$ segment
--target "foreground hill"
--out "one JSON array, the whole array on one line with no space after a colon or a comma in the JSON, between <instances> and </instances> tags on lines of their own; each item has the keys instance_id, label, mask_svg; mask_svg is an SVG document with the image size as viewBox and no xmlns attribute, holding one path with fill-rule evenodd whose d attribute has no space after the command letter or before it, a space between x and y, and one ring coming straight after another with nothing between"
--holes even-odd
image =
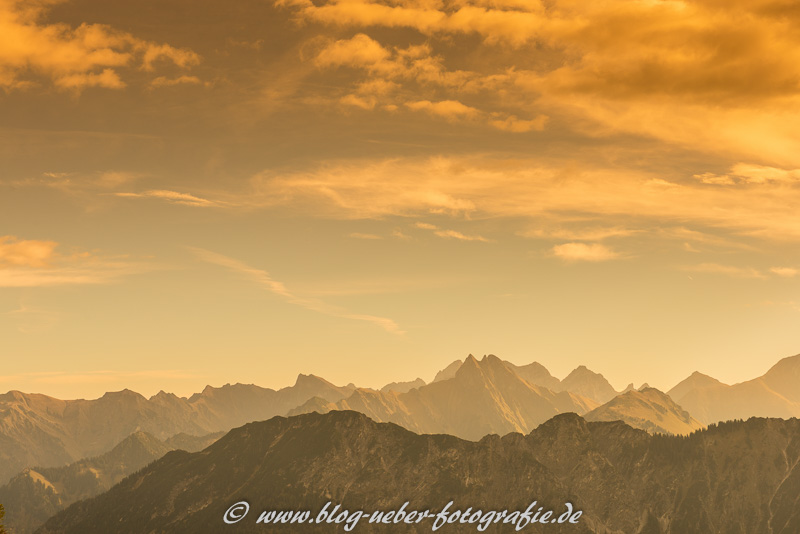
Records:
<instances>
[{"instance_id":1,"label":"foreground hill","mask_svg":"<svg viewBox=\"0 0 800 534\"><path fill-rule=\"evenodd\" d=\"M0 488L0 503L4 504L6 511L5 525L15 534L26 534L32 532L54 514L76 501L92 497L107 490L128 475L138 470L172 450L180 449L192 452L203 449L221 437L222 432L199 437L180 434L163 442L144 432L135 432L104 455L79 461L68 466L60 467L26 469Z\"/></svg>"},{"instance_id":2,"label":"foreground hill","mask_svg":"<svg viewBox=\"0 0 800 534\"><path fill-rule=\"evenodd\" d=\"M645 430L651 433L659 433L681 435L689 434L704 427L700 423L678 405L666 394L654 388L646 387L640 390L632 390L615 397L607 403L585 414L584 418L588 421L611 421L620 420L635 428Z\"/></svg>"},{"instance_id":3,"label":"foreground hill","mask_svg":"<svg viewBox=\"0 0 800 534\"><path fill-rule=\"evenodd\" d=\"M293 415L315 411L323 413L333 410L352 410L360 412L379 422L393 422L418 433L445 433L468 439L479 439L487 434L526 433L557 414L566 412L585 413L597 405L591 400L566 392L556 393L522 379L508 364L491 354L480 361L470 355L451 378L439 380L404 393L358 389L350 396L335 403L327 403L317 397L289 413Z\"/></svg>"},{"instance_id":4,"label":"foreground hill","mask_svg":"<svg viewBox=\"0 0 800 534\"><path fill-rule=\"evenodd\" d=\"M261 510L319 510L328 500L350 510L392 510L410 500L410 509L437 511L452 499L455 508L525 509L532 500L559 511L567 500L583 513L578 525L528 525L526 532L665 534L752 533L796 534L800 529L800 421L758 419L714 426L686 437L654 436L619 422L587 422L575 414L559 415L527 434L492 435L473 443L445 435L417 435L395 425L376 423L353 411L272 419L235 429L200 453L172 452L94 499L77 503L50 519L39 532L64 534L113 531L117 534L223 532L278 532L255 522ZM432 522L379 528L363 520L356 528L361 532L430 532ZM223 514L234 502L248 500L254 510L234 527L222 523ZM341 532L341 525L304 524L302 532ZM448 524L446 532L475 532L475 525Z\"/></svg>"},{"instance_id":5,"label":"foreground hill","mask_svg":"<svg viewBox=\"0 0 800 534\"><path fill-rule=\"evenodd\" d=\"M277 391L252 385L235 384L217 388L209 387L187 399L163 391L148 399L130 390L108 393L95 400L61 400L38 394L27 394L15 391L0 395L0 484L5 483L9 477L30 466L57 466L104 453L133 432L144 431L162 440L179 433L198 435L227 430L253 420L262 420L285 413L314 396L334 402L350 394L356 388L352 386L341 388L313 375L300 375L295 385Z\"/></svg>"},{"instance_id":6,"label":"foreground hill","mask_svg":"<svg viewBox=\"0 0 800 534\"><path fill-rule=\"evenodd\" d=\"M783 418L800 417L800 354L792 357L782 359L764 375L755 379L733 385L728 385L706 375L696 372L667 392L669 396L690 413L700 422L706 424L713 422L754 417L779 417Z\"/></svg>"}]
</instances>

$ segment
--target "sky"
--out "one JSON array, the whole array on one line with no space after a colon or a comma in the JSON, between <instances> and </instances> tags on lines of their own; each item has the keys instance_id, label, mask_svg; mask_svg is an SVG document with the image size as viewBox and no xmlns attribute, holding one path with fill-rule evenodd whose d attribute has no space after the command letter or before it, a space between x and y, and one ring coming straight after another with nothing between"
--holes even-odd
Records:
<instances>
[{"instance_id":1,"label":"sky","mask_svg":"<svg viewBox=\"0 0 800 534\"><path fill-rule=\"evenodd\" d=\"M619 390L630 382L668 389L697 369L730 384L762 375L775 362L800 350L800 7L786 0L607 0L599 3L571 0L143 0L0 0L0 389L88 399L126 387L150 396L161 389L186 396L210 385L241 382L277 388L293 384L297 373L312 373L336 383L373 387L420 376L427 381L452 360L491 353L520 365L538 360L560 379L580 364L601 373Z\"/></svg>"}]
</instances>

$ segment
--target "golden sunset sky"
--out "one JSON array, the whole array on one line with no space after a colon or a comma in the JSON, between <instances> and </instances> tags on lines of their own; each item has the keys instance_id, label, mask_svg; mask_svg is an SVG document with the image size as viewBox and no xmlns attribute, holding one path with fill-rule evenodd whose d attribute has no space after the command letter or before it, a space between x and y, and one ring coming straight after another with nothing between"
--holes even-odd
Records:
<instances>
[{"instance_id":1,"label":"golden sunset sky","mask_svg":"<svg viewBox=\"0 0 800 534\"><path fill-rule=\"evenodd\" d=\"M26 0L0 1L0 388L87 399L127 387L148 395L162 389L186 395L210 385L241 382L277 387L291 384L299 371L369 387L420 376L426 380L455 358L492 353L519 364L538 360L560 378L581 363L605 375L618 390L631 382L667 389L697 369L732 384L761 374L778 359L800 352L800 13L795 1L523 0Z\"/></svg>"}]
</instances>

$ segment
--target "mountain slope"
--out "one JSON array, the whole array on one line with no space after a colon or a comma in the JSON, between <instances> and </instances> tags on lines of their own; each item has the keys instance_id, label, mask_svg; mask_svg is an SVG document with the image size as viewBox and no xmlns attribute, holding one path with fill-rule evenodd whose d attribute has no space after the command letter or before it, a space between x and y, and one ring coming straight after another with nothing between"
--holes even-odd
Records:
<instances>
[{"instance_id":1,"label":"mountain slope","mask_svg":"<svg viewBox=\"0 0 800 534\"><path fill-rule=\"evenodd\" d=\"M621 423L589 423L574 414L559 415L525 436L514 434L471 442L444 435L417 435L392 424L380 424L352 411L274 419L237 428L201 453L172 452L95 499L79 502L47 521L40 534L169 532L174 534L230 531L232 527L223 524L223 514L234 503L247 499L252 507L249 515L234 527L238 533L272 531L255 521L261 510L311 510L314 515L329 501L349 510L393 510L409 500L409 508L436 511L452 499L455 509L479 505L483 510L524 509L535 499L540 506L561 510L565 501L583 512L577 525L528 525L526 532L666 534L704 534L716 532L795 534L800 526L800 421L758 420L714 426L686 437L652 436ZM363 520L356 526L360 532L430 532L432 521L390 528ZM341 532L341 525L305 523L302 532ZM447 532L475 532L475 524L448 524Z\"/></svg>"},{"instance_id":2,"label":"mountain slope","mask_svg":"<svg viewBox=\"0 0 800 534\"><path fill-rule=\"evenodd\" d=\"M615 397L607 403L585 414L584 418L588 421L609 421L620 420L634 427L653 433L662 433L680 435L686 435L703 428L701 424L679 406L666 394L653 388L644 388L640 390L632 390Z\"/></svg>"},{"instance_id":3,"label":"mountain slope","mask_svg":"<svg viewBox=\"0 0 800 534\"><path fill-rule=\"evenodd\" d=\"M144 432L135 432L102 456L81 460L65 467L26 469L0 488L0 500L6 508L6 524L15 534L24 534L32 532L54 514L77 500L89 498L104 492L128 475L177 448L172 444L181 443L183 449L191 452L203 449L221 437L221 433L199 436L180 435L163 442Z\"/></svg>"}]
</instances>

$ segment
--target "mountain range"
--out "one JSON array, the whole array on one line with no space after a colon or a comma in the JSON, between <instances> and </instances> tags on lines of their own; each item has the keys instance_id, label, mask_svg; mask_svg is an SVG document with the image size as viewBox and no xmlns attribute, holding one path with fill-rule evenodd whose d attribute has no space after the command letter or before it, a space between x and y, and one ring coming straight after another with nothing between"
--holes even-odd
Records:
<instances>
[{"instance_id":1,"label":"mountain range","mask_svg":"<svg viewBox=\"0 0 800 534\"><path fill-rule=\"evenodd\" d=\"M39 530L39 534L168 532L172 533L229 532L232 527L223 523L223 516L232 504L247 500L254 510L234 528L239 533L270 531L269 525L255 524L262 510L310 510L315 515L329 501L349 510L397 510L408 500L408 510L439 510L451 500L454 509L523 510L532 502L557 512L568 502L582 512L577 525L528 525L527 532L659 534L757 533L794 534L800 531L800 429L799 420L757 419L713 425L687 436L652 435L621 422L588 422L576 414L559 414L528 434L489 435L476 442L445 435L419 435L390 423L377 423L353 411L334 411L327 414L314 413L248 424L234 430L200 453L173 451L96 498L78 502L53 517ZM356 526L360 532L428 532L433 521L390 528L363 520ZM342 524L303 524L302 532L341 532ZM476 532L475 524L448 524L447 532Z\"/></svg>"},{"instance_id":2,"label":"mountain range","mask_svg":"<svg viewBox=\"0 0 800 534\"><path fill-rule=\"evenodd\" d=\"M162 441L144 432L139 431L130 435L108 452L98 457L81 460L67 466L44 468L27 468L0 488L0 500L8 510L4 523L13 534L30 534L51 516L74 502L95 496L107 490L128 475L142 468L172 450L179 449L191 452L203 449L221 437L222 432L203 436L177 435Z\"/></svg>"},{"instance_id":3,"label":"mountain range","mask_svg":"<svg viewBox=\"0 0 800 534\"><path fill-rule=\"evenodd\" d=\"M315 396L334 402L349 395L356 386L338 387L318 377L300 374L294 386L274 390L253 385L231 384L216 388L210 386L187 399L162 391L148 399L130 390L108 393L95 400L61 400L39 394L28 394L15 391L0 395L0 485L26 467L37 466L47 467L65 465L83 458L96 456L108 451L126 437L137 431L143 431L163 440L180 433L200 435L227 430L251 421L267 419L275 415L285 415L287 411Z\"/></svg>"},{"instance_id":4,"label":"mountain range","mask_svg":"<svg viewBox=\"0 0 800 534\"><path fill-rule=\"evenodd\" d=\"M479 360L470 355L459 365L450 378L441 378L428 385L420 386L403 393L358 388L348 397L334 403L316 397L288 413L293 415L314 411L323 413L333 410L352 410L361 412L378 422L393 422L418 433L444 433L475 440L491 433L503 435L512 432L526 433L557 414L568 412L583 414L598 406L595 401L566 391L555 392L525 380L519 368L509 364L492 355Z\"/></svg>"},{"instance_id":5,"label":"mountain range","mask_svg":"<svg viewBox=\"0 0 800 534\"><path fill-rule=\"evenodd\" d=\"M336 410L357 410L380 422L393 422L419 433L447 433L474 441L489 433L528 432L558 413L573 412L593 420L621 420L646 431L686 434L712 422L756 416L791 417L800 415L800 355L783 359L760 378L730 386L697 372L671 389L667 395L644 388L635 391L632 384L619 393L602 375L580 365L561 381L538 362L518 366L489 354L480 360L472 356L449 364L427 385L422 379L391 383L378 390L347 385L342 388L314 375L298 375L295 385L277 390L241 384L210 387L187 398L163 392L148 398L128 390L109 393L96 400L61 400L43 395L13 391L0 396L0 485L25 468L62 466L78 460L103 454L135 431L145 431L161 441L179 433L198 435L228 430L251 421L268 419L272 416Z\"/></svg>"}]
</instances>

